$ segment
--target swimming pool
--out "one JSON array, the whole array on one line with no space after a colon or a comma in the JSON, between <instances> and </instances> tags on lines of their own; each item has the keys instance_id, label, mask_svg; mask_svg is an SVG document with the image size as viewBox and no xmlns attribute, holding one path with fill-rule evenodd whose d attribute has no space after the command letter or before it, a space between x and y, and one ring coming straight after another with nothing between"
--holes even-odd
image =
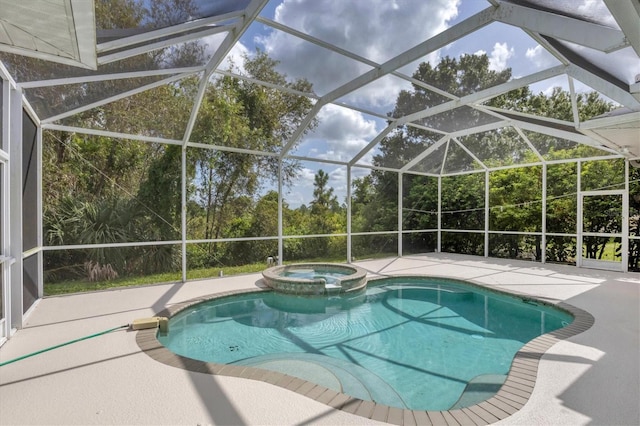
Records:
<instances>
[{"instance_id":1,"label":"swimming pool","mask_svg":"<svg viewBox=\"0 0 640 426\"><path fill-rule=\"evenodd\" d=\"M221 298L191 306L171 318L169 335L157 337L160 342L176 354L203 361L252 367L284 373L360 399L400 408L416 410L447 410L470 406L491 397L500 387L506 378L515 354L530 340L569 324L573 317L567 312L529 300L502 294L458 281L420 277L396 277L372 281L366 291L329 297L304 297L267 292L261 292Z\"/></svg>"}]
</instances>

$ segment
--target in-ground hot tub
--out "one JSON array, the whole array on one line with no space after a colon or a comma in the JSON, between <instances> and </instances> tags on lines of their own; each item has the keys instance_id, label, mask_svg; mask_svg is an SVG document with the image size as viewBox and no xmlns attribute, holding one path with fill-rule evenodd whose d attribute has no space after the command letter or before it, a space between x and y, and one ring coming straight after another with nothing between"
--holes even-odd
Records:
<instances>
[{"instance_id":1,"label":"in-ground hot tub","mask_svg":"<svg viewBox=\"0 0 640 426\"><path fill-rule=\"evenodd\" d=\"M341 293L359 290L366 286L366 276L367 272L363 269L353 265L326 263L300 263L269 268L262 273L267 286L279 292L302 295L323 295Z\"/></svg>"}]
</instances>

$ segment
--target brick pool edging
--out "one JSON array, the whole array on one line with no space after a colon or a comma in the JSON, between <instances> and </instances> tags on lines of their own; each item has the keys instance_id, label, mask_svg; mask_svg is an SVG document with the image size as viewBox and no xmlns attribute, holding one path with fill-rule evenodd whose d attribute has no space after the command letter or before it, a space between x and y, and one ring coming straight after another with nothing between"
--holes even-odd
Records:
<instances>
[{"instance_id":1,"label":"brick pool edging","mask_svg":"<svg viewBox=\"0 0 640 426\"><path fill-rule=\"evenodd\" d=\"M574 316L574 321L568 326L540 336L525 344L515 355L505 382L494 396L480 403L465 408L443 411L424 411L403 409L356 398L301 379L281 373L258 368L214 363L195 360L175 354L160 343L157 338L157 329L139 330L136 335L136 342L143 352L153 359L166 365L194 372L263 381L292 391L310 398L336 409L378 421L399 425L488 425L506 418L520 410L527 402L533 391L537 377L538 364L544 353L556 343L587 330L595 323L594 317L584 310L563 302L554 303L516 292L498 290L464 280L450 280L469 284L488 290L513 295L544 304L555 306L568 312ZM195 298L168 307L155 315L170 317L189 307L209 300L247 293L255 293L272 290L255 288L218 293ZM418 278L433 278L444 279L443 277L411 276Z\"/></svg>"}]
</instances>

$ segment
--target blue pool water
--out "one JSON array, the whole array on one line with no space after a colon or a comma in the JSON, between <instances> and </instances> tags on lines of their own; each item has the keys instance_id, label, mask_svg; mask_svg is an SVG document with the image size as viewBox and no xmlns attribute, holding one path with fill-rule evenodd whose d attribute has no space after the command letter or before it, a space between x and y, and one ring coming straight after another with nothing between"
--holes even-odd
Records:
<instances>
[{"instance_id":1,"label":"blue pool water","mask_svg":"<svg viewBox=\"0 0 640 426\"><path fill-rule=\"evenodd\" d=\"M312 268L302 268L304 267L297 268L289 267L283 271L282 276L290 278L307 279L313 279L322 278L328 283L336 283L339 279L351 274L353 272L347 270L339 269L322 268L318 267Z\"/></svg>"},{"instance_id":2,"label":"blue pool water","mask_svg":"<svg viewBox=\"0 0 640 426\"><path fill-rule=\"evenodd\" d=\"M499 389L509 370L514 354L527 342L540 335L565 326L573 320L568 313L549 307L526 303L522 299L499 294L461 283L434 279L397 277L379 281L362 292L331 297L304 297L268 292L253 293L217 299L191 307L170 319L169 334L157 338L176 354L204 361L245 365L286 373L356 397L402 408L421 410L444 410L471 405L488 398Z\"/></svg>"}]
</instances>

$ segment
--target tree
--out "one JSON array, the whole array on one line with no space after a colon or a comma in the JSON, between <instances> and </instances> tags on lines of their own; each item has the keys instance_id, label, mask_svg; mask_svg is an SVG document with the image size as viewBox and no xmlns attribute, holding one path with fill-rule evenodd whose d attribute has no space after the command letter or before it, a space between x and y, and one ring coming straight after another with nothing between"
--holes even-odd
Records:
<instances>
[{"instance_id":1,"label":"tree","mask_svg":"<svg viewBox=\"0 0 640 426\"><path fill-rule=\"evenodd\" d=\"M314 184L313 199L310 203L310 230L312 234L331 234L340 232L344 232L346 225L344 211L339 204L333 188L328 186L329 175L321 169L314 175ZM308 243L310 252L312 257L327 256L332 252L336 253L342 251L342 245L332 237L320 237L312 240Z\"/></svg>"},{"instance_id":2,"label":"tree","mask_svg":"<svg viewBox=\"0 0 640 426\"><path fill-rule=\"evenodd\" d=\"M490 197L489 230L494 231L542 232L542 166L527 167L506 169L491 172L489 176ZM492 234L490 238L490 249L491 255L498 257L519 258L531 254L537 260L541 260L542 251L538 237L524 237L516 235Z\"/></svg>"},{"instance_id":3,"label":"tree","mask_svg":"<svg viewBox=\"0 0 640 426\"><path fill-rule=\"evenodd\" d=\"M245 208L243 213L237 215L229 223L230 228L227 232L230 237L240 238L255 237L273 237L278 235L278 192L271 190L254 202L248 198L249 205ZM277 240L262 240L260 241L244 241L229 243L228 248L225 252L223 261L229 265L238 265L263 262L270 256L278 256ZM283 211L289 211L288 205L284 202Z\"/></svg>"},{"instance_id":4,"label":"tree","mask_svg":"<svg viewBox=\"0 0 640 426\"><path fill-rule=\"evenodd\" d=\"M412 78L423 81L459 97L508 81L511 76L511 69L506 69L500 72L490 70L487 55L464 55L458 59L445 56L435 68L428 62L421 63ZM399 126L380 142L380 154L374 157L374 165L384 167L395 167L404 165L438 141L443 136L413 126ZM375 188L373 197L379 217L370 217L362 223L369 230L397 230L397 201L398 179L396 174L374 170L371 174L371 184ZM413 85L411 90L402 90L398 96L394 110L388 114L390 118L397 118L444 103L450 99L417 85ZM451 131L452 127L464 122L465 128L479 124L486 118L478 111L467 107L463 107L422 119L419 124L439 130ZM429 206L422 206L415 204L413 208L417 210L429 210ZM461 191L460 195L476 197L471 191ZM476 206L477 202L471 199L467 204ZM420 197L414 193L413 200ZM457 200L465 205L463 199Z\"/></svg>"},{"instance_id":5,"label":"tree","mask_svg":"<svg viewBox=\"0 0 640 426\"><path fill-rule=\"evenodd\" d=\"M313 196L314 198L311 202L311 214L316 215L323 215L330 211L336 211L340 208L336 197L333 192L334 192L333 188L327 187L329 178L329 175L321 169L314 175L314 187Z\"/></svg>"},{"instance_id":6,"label":"tree","mask_svg":"<svg viewBox=\"0 0 640 426\"><path fill-rule=\"evenodd\" d=\"M175 201L175 179L171 178L176 152L161 145L46 130L43 134L43 194L45 239L47 244L87 244L163 240L175 238L179 227L179 207ZM196 78L188 78L182 81L156 88L64 118L64 124L125 133L182 138L197 85ZM182 22L195 13L198 4L192 0L159 0L148 6L131 0L99 1L95 3L97 29L106 34L126 28L149 30ZM64 258L69 256L75 259L72 265L92 264L92 271L108 266L123 274L170 270L175 264L177 251L168 246L148 246L135 249L106 249L54 252L45 257L45 270L56 270L58 278L64 278ZM32 105L41 118L51 117L156 81L156 76L34 88L31 94ZM173 67L203 61L205 45L195 41L158 50L99 66L98 74L102 74ZM90 75L92 71L15 55L3 54L19 81ZM167 119L168 104L174 109L171 119ZM76 274L71 267L67 272ZM178 178L180 164L178 155Z\"/></svg>"},{"instance_id":7,"label":"tree","mask_svg":"<svg viewBox=\"0 0 640 426\"><path fill-rule=\"evenodd\" d=\"M81 244L80 233L70 231L71 218L65 215L96 211L96 215L82 214L75 216L87 222L76 229L96 229L98 218L108 218L113 206L118 206L118 217L128 217L130 222L114 221L122 226L115 232L104 233L101 240L81 240L88 244L179 239L181 207L181 149L175 146L125 141L107 137L81 136L64 132L45 132L43 149L45 209L45 234L49 244ZM239 79L224 77L210 81L191 137L192 141L270 153L277 153L312 107L310 99L271 89ZM265 181L277 179L280 163L276 156L262 156L196 148L188 150L187 168L189 237L216 238L240 235L250 231L244 225L252 221L245 213L253 211L255 195ZM65 124L142 135L182 140L200 82L198 78L191 77L100 106L65 119ZM96 1L98 27L104 29L167 27L196 15L197 3L192 0L161 0L147 6L128 0L114 2ZM83 84L71 87L36 88L49 103L36 106L39 114L46 117L158 80L152 77ZM206 46L199 41L170 47L102 66L100 72L115 72L183 66L202 61ZM304 80L290 81L275 70L276 63L261 51L254 56L245 58L244 68L248 77L266 81L302 92L311 92L311 84ZM162 245L136 249L135 255L146 261L129 260L128 273L138 273L154 264L158 271L171 270L179 264L179 252L176 246ZM50 78L60 73L70 76L87 72L66 73L68 67L27 58L32 63L19 66L25 80ZM95 262L122 265L116 257L96 256L94 250L86 250L77 257ZM291 180L299 169L296 161L285 161L282 168L285 181ZM56 253L46 257L47 269L60 271L62 255ZM208 244L205 265L226 254Z\"/></svg>"},{"instance_id":8,"label":"tree","mask_svg":"<svg viewBox=\"0 0 640 426\"><path fill-rule=\"evenodd\" d=\"M198 114L191 140L200 143L272 153L278 152L312 108L310 99L287 92L268 89L248 81L225 76L212 81L208 87ZM299 166L295 160L280 161L277 156L248 154L212 149L191 149L188 154L195 173L192 178L193 188L191 193L201 210L193 212L203 216L204 225L195 238L214 239L221 238L228 222L235 216L232 201L242 197L253 198L264 182L277 181L280 165L285 184L297 174ZM246 56L244 66L248 77L274 83L300 91L311 92L311 85L305 80L287 81L286 77L275 70L277 63L266 56L265 52L258 52L252 57ZM208 245L210 256L219 250L214 243Z\"/></svg>"},{"instance_id":9,"label":"tree","mask_svg":"<svg viewBox=\"0 0 640 426\"><path fill-rule=\"evenodd\" d=\"M525 166L540 161L512 129L505 128L458 138L467 148L488 167L523 165L519 168L504 169L490 173L490 230L539 232L541 228L541 169ZM482 254L484 246L484 172L442 178L442 229L478 231L478 233L443 233L443 250L464 253ZM415 175L407 182L408 173L414 171L438 174L443 171L472 171L480 166L455 143L450 142L433 152L404 175L403 229L432 229L436 227L437 193L436 179ZM445 57L435 67L427 63L421 63L412 77L459 97L506 82L512 77L510 68L497 72L489 69L487 55L464 55L458 59ZM354 180L353 231L393 230L397 219L398 176L394 173L374 170L367 180ZM549 166L547 183L551 199L547 206L547 225L551 232L575 234L575 173L568 173L572 165ZM550 95L532 93L527 86L490 99L487 103L491 106L573 121L573 111L570 94L556 87ZM374 157L374 165L382 167L401 167L436 143L443 136L426 130L404 125L396 127L380 144L380 153ZM597 149L527 131L526 136L545 159L579 158L603 154ZM478 110L467 107L462 107L421 119L417 124L447 132L459 130L483 124L489 118ZM397 98L395 108L388 114L391 120L450 101L446 97L415 85L409 90L402 91ZM494 234L490 238L492 255L516 257L530 251L539 259L542 253L538 239ZM613 106L595 92L576 94L580 119L584 120L608 112ZM575 244L566 239L550 237L547 244L549 260L565 261L575 254ZM603 185L614 176L617 183L620 175L604 162L584 163L583 174L591 168L600 170L593 175L596 180L605 176ZM404 249L415 250L414 244L433 244L432 240L419 237L407 236ZM612 224L599 223L601 230ZM583 188L591 178L584 176ZM375 209L360 207L366 205L376 205ZM452 164L459 168L451 170Z\"/></svg>"},{"instance_id":10,"label":"tree","mask_svg":"<svg viewBox=\"0 0 640 426\"><path fill-rule=\"evenodd\" d=\"M181 198L181 161L182 149L177 146L166 146L163 154L152 159L146 175L139 188L137 196L139 210L144 218L145 223L142 227L150 233L145 237L145 241L162 240L174 240L180 238Z\"/></svg>"}]
</instances>

